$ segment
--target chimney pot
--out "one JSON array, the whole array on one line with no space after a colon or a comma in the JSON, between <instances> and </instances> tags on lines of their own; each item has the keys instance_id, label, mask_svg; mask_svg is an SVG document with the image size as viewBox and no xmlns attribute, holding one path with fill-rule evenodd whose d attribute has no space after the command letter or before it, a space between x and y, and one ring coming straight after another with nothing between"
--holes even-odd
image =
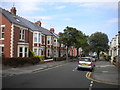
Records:
<instances>
[{"instance_id":1,"label":"chimney pot","mask_svg":"<svg viewBox=\"0 0 120 90\"><path fill-rule=\"evenodd\" d=\"M50 32L54 33L54 28L50 28Z\"/></svg>"},{"instance_id":2,"label":"chimney pot","mask_svg":"<svg viewBox=\"0 0 120 90\"><path fill-rule=\"evenodd\" d=\"M41 21L37 21L37 22L34 23L41 27Z\"/></svg>"},{"instance_id":3,"label":"chimney pot","mask_svg":"<svg viewBox=\"0 0 120 90\"><path fill-rule=\"evenodd\" d=\"M15 15L16 15L16 11L17 11L15 7L12 7L10 10L11 13Z\"/></svg>"}]
</instances>

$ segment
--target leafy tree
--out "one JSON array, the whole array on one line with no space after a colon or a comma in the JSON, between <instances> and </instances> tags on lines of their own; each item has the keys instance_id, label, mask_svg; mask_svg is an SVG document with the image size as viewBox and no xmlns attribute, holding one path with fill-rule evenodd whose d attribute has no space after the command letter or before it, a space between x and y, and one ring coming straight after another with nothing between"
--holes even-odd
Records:
<instances>
[{"instance_id":1,"label":"leafy tree","mask_svg":"<svg viewBox=\"0 0 120 90\"><path fill-rule=\"evenodd\" d=\"M65 30L64 28L64 34L63 32L60 36L59 41L61 41L61 43L63 43L66 47L67 45L67 52L66 50L67 56L67 60L68 58L68 48L72 47L70 46L75 46L73 47L77 48L77 57L79 55L78 50L78 49L84 45L85 45L87 40L86 39L86 35L85 35L80 31L75 28L71 27L69 27L67 26Z\"/></svg>"},{"instance_id":2,"label":"leafy tree","mask_svg":"<svg viewBox=\"0 0 120 90\"><path fill-rule=\"evenodd\" d=\"M88 44L88 40L89 36L86 36L84 33L84 41L81 47L82 47L82 55L85 56L89 55L90 49L90 45Z\"/></svg>"},{"instance_id":3,"label":"leafy tree","mask_svg":"<svg viewBox=\"0 0 120 90\"><path fill-rule=\"evenodd\" d=\"M68 27L67 26L65 30L64 28L64 33L61 33L60 38L59 39L60 43L64 44L67 48L66 53L66 58L68 61L68 49L71 45L72 47L72 43L73 44L71 40L72 40L72 36L71 33L72 28Z\"/></svg>"},{"instance_id":4,"label":"leafy tree","mask_svg":"<svg viewBox=\"0 0 120 90\"><path fill-rule=\"evenodd\" d=\"M91 48L92 51L97 52L98 58L99 60L99 55L100 51L106 51L108 48L108 37L105 33L99 32L97 32L93 34L89 37L89 44Z\"/></svg>"}]
</instances>

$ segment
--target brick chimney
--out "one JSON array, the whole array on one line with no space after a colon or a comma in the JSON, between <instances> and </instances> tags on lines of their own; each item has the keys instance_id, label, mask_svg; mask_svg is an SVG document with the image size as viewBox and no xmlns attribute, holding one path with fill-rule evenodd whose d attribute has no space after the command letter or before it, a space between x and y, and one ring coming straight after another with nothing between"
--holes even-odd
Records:
<instances>
[{"instance_id":1,"label":"brick chimney","mask_svg":"<svg viewBox=\"0 0 120 90\"><path fill-rule=\"evenodd\" d=\"M41 23L42 25L41 21L38 21L34 23L41 27Z\"/></svg>"},{"instance_id":2,"label":"brick chimney","mask_svg":"<svg viewBox=\"0 0 120 90\"><path fill-rule=\"evenodd\" d=\"M17 11L15 7L12 7L10 10L11 13L15 15L16 15L16 11Z\"/></svg>"},{"instance_id":3,"label":"brick chimney","mask_svg":"<svg viewBox=\"0 0 120 90\"><path fill-rule=\"evenodd\" d=\"M59 36L63 33L59 32L58 35Z\"/></svg>"},{"instance_id":4,"label":"brick chimney","mask_svg":"<svg viewBox=\"0 0 120 90\"><path fill-rule=\"evenodd\" d=\"M54 33L54 28L50 28L50 32Z\"/></svg>"}]
</instances>

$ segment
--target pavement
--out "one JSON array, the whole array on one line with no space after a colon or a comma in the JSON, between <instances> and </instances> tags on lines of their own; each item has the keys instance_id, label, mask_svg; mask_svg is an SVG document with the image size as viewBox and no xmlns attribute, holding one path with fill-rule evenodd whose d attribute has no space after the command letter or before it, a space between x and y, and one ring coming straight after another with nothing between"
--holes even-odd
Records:
<instances>
[{"instance_id":1,"label":"pavement","mask_svg":"<svg viewBox=\"0 0 120 90\"><path fill-rule=\"evenodd\" d=\"M109 84L116 85L120 85L120 67L119 69L114 65L108 61L102 60L95 62L95 66L96 64L94 71L92 72L91 73L90 77L87 77L93 81L95 81L101 83Z\"/></svg>"},{"instance_id":2,"label":"pavement","mask_svg":"<svg viewBox=\"0 0 120 90\"><path fill-rule=\"evenodd\" d=\"M50 59L51 60L44 60L44 63L38 63L40 64L26 66L13 68L12 66L12 68L8 67L2 67L2 72L0 72L0 77L4 77L17 75L30 73L35 72L46 69L54 67L60 65L67 63L66 59L65 61L54 61Z\"/></svg>"}]
</instances>

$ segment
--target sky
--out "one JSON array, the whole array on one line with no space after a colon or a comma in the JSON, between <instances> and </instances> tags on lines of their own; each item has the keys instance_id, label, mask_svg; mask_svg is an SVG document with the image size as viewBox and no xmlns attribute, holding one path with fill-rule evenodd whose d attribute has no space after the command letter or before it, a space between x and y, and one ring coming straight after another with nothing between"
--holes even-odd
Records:
<instances>
[{"instance_id":1,"label":"sky","mask_svg":"<svg viewBox=\"0 0 120 90\"><path fill-rule=\"evenodd\" d=\"M42 27L43 27L49 30L50 28L54 28L55 29L55 33L63 32L64 30L67 26L76 28L76 29L81 31L87 35L91 36L90 35L96 32L100 32L104 33L108 35L109 41L118 33L118 1L116 0L18 0L5 0L1 2L0 3L1 3L0 7L1 7L7 10L10 10L12 6L15 6L17 10L17 15L18 15L27 19L33 22L39 21L39 19L42 23Z\"/></svg>"}]
</instances>

